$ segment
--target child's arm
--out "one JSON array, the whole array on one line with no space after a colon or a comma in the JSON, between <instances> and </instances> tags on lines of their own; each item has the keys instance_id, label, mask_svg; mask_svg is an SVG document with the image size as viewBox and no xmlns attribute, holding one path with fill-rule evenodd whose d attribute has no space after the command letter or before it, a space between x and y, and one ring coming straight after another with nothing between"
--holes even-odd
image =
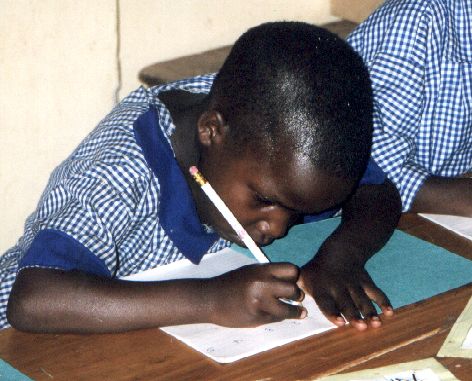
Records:
<instances>
[{"instance_id":1,"label":"child's arm","mask_svg":"<svg viewBox=\"0 0 472 381\"><path fill-rule=\"evenodd\" d=\"M462 216L468 217L472 217L472 178L461 177L457 178L449 178L430 176L421 187L415 197L411 210L412 212L446 214Z\"/></svg>"},{"instance_id":2,"label":"child's arm","mask_svg":"<svg viewBox=\"0 0 472 381\"><path fill-rule=\"evenodd\" d=\"M302 299L304 294L297 286L299 271L296 266L289 264L268 264L247 266L210 279L190 279L156 282L131 282L104 278L77 271L68 272L42 268L27 268L20 271L13 287L8 306L7 317L12 326L22 330L33 332L119 332L133 329L189 323L210 322L225 326L240 327L249 327L290 318L299 318L307 315L304 309L283 303L277 298Z\"/></svg>"},{"instance_id":3,"label":"child's arm","mask_svg":"<svg viewBox=\"0 0 472 381\"><path fill-rule=\"evenodd\" d=\"M344 319L339 315L341 314L354 326L361 330L367 328L367 325L377 326L381 324L372 302L373 300L380 307L385 314L391 314L392 310L387 297L374 283L367 272L364 266L368 259L386 243L397 225L401 209L400 197L396 189L390 181L386 180L385 184L377 185L362 185L343 207L342 221L339 226L323 244L314 259L307 263L302 269L302 280L305 290L313 295L321 310L327 318L337 325L344 325ZM362 319L361 314L367 319Z\"/></svg>"}]
</instances>

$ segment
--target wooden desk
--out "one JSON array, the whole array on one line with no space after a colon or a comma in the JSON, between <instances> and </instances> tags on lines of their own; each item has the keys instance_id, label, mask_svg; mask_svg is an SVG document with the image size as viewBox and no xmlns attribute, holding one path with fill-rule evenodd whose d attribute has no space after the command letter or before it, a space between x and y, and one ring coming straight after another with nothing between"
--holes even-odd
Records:
<instances>
[{"instance_id":1,"label":"wooden desk","mask_svg":"<svg viewBox=\"0 0 472 381\"><path fill-rule=\"evenodd\" d=\"M218 364L157 329L144 330L120 334L88 335L53 335L27 334L11 329L0 331L0 356L22 372L36 380L217 380L300 380L315 379L323 375L381 366L435 356L455 321L472 295L472 283L421 302L399 309L394 317L385 320L382 328L365 332L358 332L350 328L335 329L228 365ZM472 242L456 235L415 215L403 215L400 225L401 229L472 259ZM472 359L440 358L438 360L460 379L466 381L472 379Z\"/></svg>"}]
</instances>

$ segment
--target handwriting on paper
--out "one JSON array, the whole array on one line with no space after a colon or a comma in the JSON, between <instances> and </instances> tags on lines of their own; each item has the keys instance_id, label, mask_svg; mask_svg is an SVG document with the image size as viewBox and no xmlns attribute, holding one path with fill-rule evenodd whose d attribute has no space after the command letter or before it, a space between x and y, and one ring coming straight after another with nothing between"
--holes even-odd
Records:
<instances>
[{"instance_id":1,"label":"handwriting on paper","mask_svg":"<svg viewBox=\"0 0 472 381\"><path fill-rule=\"evenodd\" d=\"M404 371L392 374L384 375L383 377L375 378L362 379L356 380L354 379L350 381L441 381L440 379L432 369L427 368L420 370L414 370L416 371L410 370Z\"/></svg>"}]
</instances>

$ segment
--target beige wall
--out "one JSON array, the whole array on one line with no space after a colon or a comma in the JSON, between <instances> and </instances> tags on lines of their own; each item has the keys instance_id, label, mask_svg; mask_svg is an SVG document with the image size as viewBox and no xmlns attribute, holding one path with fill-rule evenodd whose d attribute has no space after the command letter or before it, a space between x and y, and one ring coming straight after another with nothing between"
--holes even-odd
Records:
<instances>
[{"instance_id":1,"label":"beige wall","mask_svg":"<svg viewBox=\"0 0 472 381\"><path fill-rule=\"evenodd\" d=\"M60 161L64 159L93 126L113 104L116 85L116 59L115 0L85 1L63 0L0 0L0 237L0 254L19 239L25 218L32 212L51 171Z\"/></svg>"},{"instance_id":2,"label":"beige wall","mask_svg":"<svg viewBox=\"0 0 472 381\"><path fill-rule=\"evenodd\" d=\"M331 10L332 14L337 16L343 19L358 23L363 21L377 8L385 1L383 0L331 0Z\"/></svg>"},{"instance_id":3,"label":"beige wall","mask_svg":"<svg viewBox=\"0 0 472 381\"><path fill-rule=\"evenodd\" d=\"M329 13L329 0L272 0L240 2L225 0L82 0L0 0L0 209L1 213L0 232L0 254L15 243L21 234L24 221L34 208L53 168L61 162L114 104L115 95L120 98L139 85L136 74L140 69L154 62L231 43L244 30L263 21L276 20L303 20L319 24L335 20Z\"/></svg>"},{"instance_id":4,"label":"beige wall","mask_svg":"<svg viewBox=\"0 0 472 381\"><path fill-rule=\"evenodd\" d=\"M318 24L336 20L330 14L330 0L259 0L245 1L223 0L140 0L138 8L136 0L120 0L121 26L121 52L123 75L123 87L120 95L125 95L136 86L136 73L144 67L155 62L194 53L232 43L236 38L248 28L266 21L291 20L305 21Z\"/></svg>"}]
</instances>

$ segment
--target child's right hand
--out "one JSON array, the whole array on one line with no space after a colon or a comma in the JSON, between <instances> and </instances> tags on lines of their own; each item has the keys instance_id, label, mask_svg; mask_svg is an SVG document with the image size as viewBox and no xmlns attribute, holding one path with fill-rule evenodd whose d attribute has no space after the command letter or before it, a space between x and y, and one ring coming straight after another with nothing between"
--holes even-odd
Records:
<instances>
[{"instance_id":1,"label":"child's right hand","mask_svg":"<svg viewBox=\"0 0 472 381\"><path fill-rule=\"evenodd\" d=\"M293 306L280 301L280 297L300 301L304 298L304 293L296 284L299 277L299 269L294 265L287 263L272 263L270 264L245 266L213 278L209 280L207 296L211 310L211 322L222 326L233 327L252 327L291 318L297 319L306 317L307 311L301 306Z\"/></svg>"}]
</instances>

